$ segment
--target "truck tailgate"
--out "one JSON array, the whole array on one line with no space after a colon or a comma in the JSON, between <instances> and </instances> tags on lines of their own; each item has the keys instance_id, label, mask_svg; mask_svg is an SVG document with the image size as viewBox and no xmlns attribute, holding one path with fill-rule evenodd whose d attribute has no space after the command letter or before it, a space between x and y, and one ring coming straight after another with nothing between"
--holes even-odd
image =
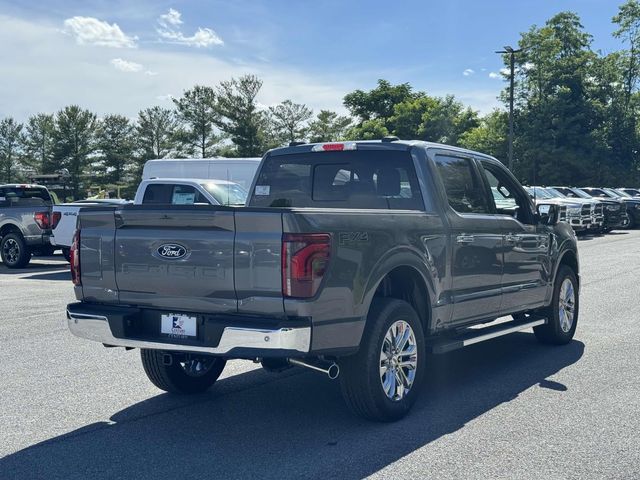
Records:
<instances>
[{"instance_id":1,"label":"truck tailgate","mask_svg":"<svg viewBox=\"0 0 640 480\"><path fill-rule=\"evenodd\" d=\"M279 211L266 212L224 207L168 207L136 205L108 211L80 212L81 239L82 291L85 300L147 307L175 312L238 313L284 316L281 283L281 261L282 217Z\"/></svg>"}]
</instances>

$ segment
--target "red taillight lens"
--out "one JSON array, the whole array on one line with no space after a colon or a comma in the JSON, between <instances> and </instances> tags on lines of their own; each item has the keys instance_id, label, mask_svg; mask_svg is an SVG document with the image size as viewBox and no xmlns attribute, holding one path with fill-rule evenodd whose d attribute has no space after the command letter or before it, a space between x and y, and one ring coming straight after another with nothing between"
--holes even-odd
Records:
<instances>
[{"instance_id":1,"label":"red taillight lens","mask_svg":"<svg viewBox=\"0 0 640 480\"><path fill-rule=\"evenodd\" d=\"M51 224L50 221L50 217L49 212L37 212L35 213L34 214L34 219L37 224L41 229L45 230L50 229Z\"/></svg>"},{"instance_id":2,"label":"red taillight lens","mask_svg":"<svg viewBox=\"0 0 640 480\"><path fill-rule=\"evenodd\" d=\"M53 212L51 216L51 228L54 229L56 228L58 224L61 219L61 212Z\"/></svg>"},{"instance_id":3,"label":"red taillight lens","mask_svg":"<svg viewBox=\"0 0 640 480\"><path fill-rule=\"evenodd\" d=\"M331 245L331 238L329 234L284 234L282 246L282 289L284 297L301 298L309 298L315 295L327 268L330 257Z\"/></svg>"},{"instance_id":4,"label":"red taillight lens","mask_svg":"<svg viewBox=\"0 0 640 480\"><path fill-rule=\"evenodd\" d=\"M80 257L80 230L76 230L70 250L70 265L72 280L73 284L77 286L81 285Z\"/></svg>"}]
</instances>

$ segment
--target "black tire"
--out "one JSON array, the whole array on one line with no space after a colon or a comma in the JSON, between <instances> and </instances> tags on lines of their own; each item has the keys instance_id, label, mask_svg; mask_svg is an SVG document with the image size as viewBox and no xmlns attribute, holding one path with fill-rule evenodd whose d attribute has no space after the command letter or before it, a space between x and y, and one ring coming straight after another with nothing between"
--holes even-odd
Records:
<instances>
[{"instance_id":1,"label":"black tire","mask_svg":"<svg viewBox=\"0 0 640 480\"><path fill-rule=\"evenodd\" d=\"M145 372L150 381L158 388L167 392L181 394L192 394L204 392L214 384L222 372L226 364L226 360L219 357L195 354L173 354L163 351L157 350L141 349L141 360ZM207 365L203 373L195 374L190 374L181 362L192 362L198 361Z\"/></svg>"},{"instance_id":2,"label":"black tire","mask_svg":"<svg viewBox=\"0 0 640 480\"><path fill-rule=\"evenodd\" d=\"M547 317L549 323L534 327L534 332L537 339L543 343L561 345L569 343L573 338L576 330L579 314L579 299L578 284L576 276L572 269L565 265L561 265L556 276L551 305L540 312L543 315ZM573 315L570 328L566 328L568 324L561 322L561 315L560 298L562 287L566 280L570 282L573 290L574 300L572 308Z\"/></svg>"},{"instance_id":3,"label":"black tire","mask_svg":"<svg viewBox=\"0 0 640 480\"><path fill-rule=\"evenodd\" d=\"M70 248L68 247L63 247L62 250L62 254L66 261L69 262L70 262Z\"/></svg>"},{"instance_id":4,"label":"black tire","mask_svg":"<svg viewBox=\"0 0 640 480\"><path fill-rule=\"evenodd\" d=\"M388 422L398 420L408 413L415 401L423 385L426 356L426 349L423 329L420 319L411 305L402 300L381 298L373 301L368 315L366 328L357 354L339 359L340 371L340 383L343 396L347 405L354 414L370 420ZM380 358L384 340L390 327L400 320L404 320L413 330L417 355L415 373L410 389L402 398L393 400L385 393L380 372L381 364ZM401 377L407 378L407 373L402 373Z\"/></svg>"},{"instance_id":5,"label":"black tire","mask_svg":"<svg viewBox=\"0 0 640 480\"><path fill-rule=\"evenodd\" d=\"M629 213L628 216L629 222L626 228L631 229L635 229L637 225L637 221L635 217L632 213Z\"/></svg>"},{"instance_id":6,"label":"black tire","mask_svg":"<svg viewBox=\"0 0 640 480\"><path fill-rule=\"evenodd\" d=\"M0 255L4 264L11 269L16 269L23 268L31 261L31 251L27 246L21 234L17 233L10 233L2 237L0 244Z\"/></svg>"}]
</instances>

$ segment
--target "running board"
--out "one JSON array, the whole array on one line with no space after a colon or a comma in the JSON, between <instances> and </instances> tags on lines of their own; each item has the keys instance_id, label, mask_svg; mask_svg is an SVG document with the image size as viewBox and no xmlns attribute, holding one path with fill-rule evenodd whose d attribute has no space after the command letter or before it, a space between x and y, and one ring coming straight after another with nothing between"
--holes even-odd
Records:
<instances>
[{"instance_id":1,"label":"running board","mask_svg":"<svg viewBox=\"0 0 640 480\"><path fill-rule=\"evenodd\" d=\"M442 354L468 346L515 332L520 331L547 323L547 318L543 317L529 317L525 319L501 323L496 325L477 329L469 328L459 335L453 338L447 338L439 339L429 346L433 354Z\"/></svg>"}]
</instances>

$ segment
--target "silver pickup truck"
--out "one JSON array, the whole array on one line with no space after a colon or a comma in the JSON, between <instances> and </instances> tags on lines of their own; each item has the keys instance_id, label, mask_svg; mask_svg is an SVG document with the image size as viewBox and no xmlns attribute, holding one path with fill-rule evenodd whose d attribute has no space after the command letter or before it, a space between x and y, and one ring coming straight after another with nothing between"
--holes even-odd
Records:
<instances>
[{"instance_id":1,"label":"silver pickup truck","mask_svg":"<svg viewBox=\"0 0 640 480\"><path fill-rule=\"evenodd\" d=\"M52 199L47 189L43 186L24 184L9 184L0 186L0 256L4 264L9 268L24 268L30 261L33 253L51 254L53 250L49 242L51 231L50 213L52 204Z\"/></svg>"},{"instance_id":2,"label":"silver pickup truck","mask_svg":"<svg viewBox=\"0 0 640 480\"><path fill-rule=\"evenodd\" d=\"M194 205L137 205L81 211L70 261L77 302L67 305L69 328L75 335L111 346L140 349L145 373L156 386L169 392L198 393L214 384L229 359L259 360L266 369L279 370L294 365L313 369L339 379L345 399L354 412L366 418L389 421L406 415L421 389L429 352L441 353L531 327L539 341L566 345L575 333L579 309L579 268L576 238L570 226L558 220L555 204L535 209L529 196L501 162L482 154L443 145L390 138L378 141L300 145L269 151L263 159L245 207ZM495 204L491 189L516 202L505 210Z\"/></svg>"}]
</instances>

